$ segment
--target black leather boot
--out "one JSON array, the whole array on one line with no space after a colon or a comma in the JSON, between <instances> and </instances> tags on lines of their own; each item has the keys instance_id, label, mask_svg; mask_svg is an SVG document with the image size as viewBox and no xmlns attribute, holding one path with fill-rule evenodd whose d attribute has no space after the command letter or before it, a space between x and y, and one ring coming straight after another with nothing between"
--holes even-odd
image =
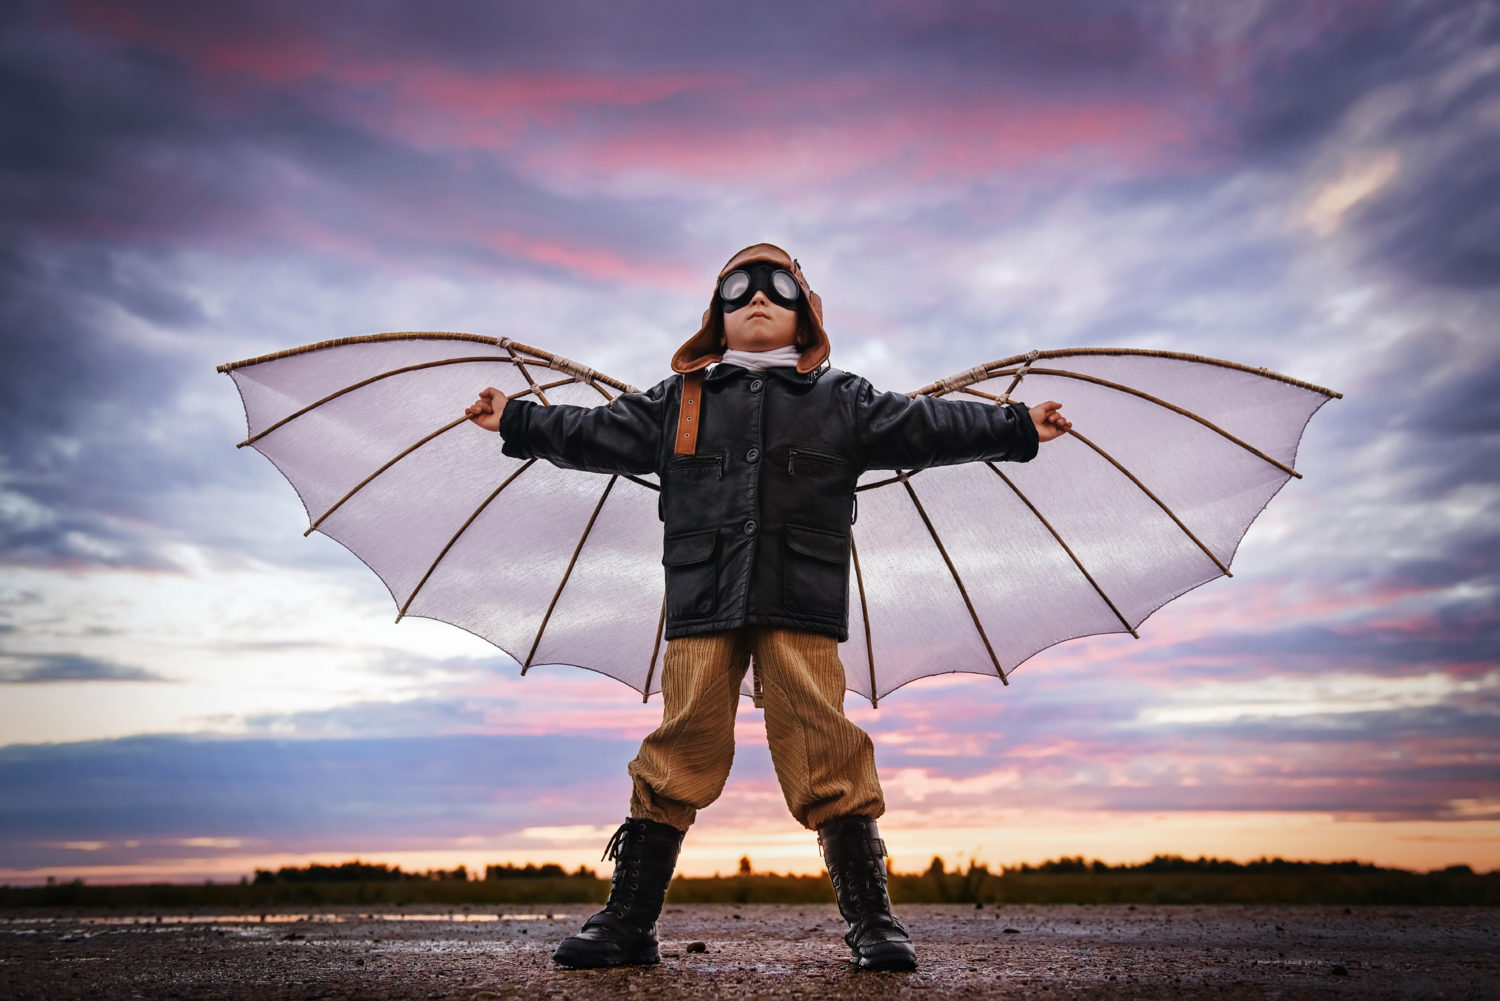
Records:
<instances>
[{"instance_id":1,"label":"black leather boot","mask_svg":"<svg viewBox=\"0 0 1500 1001\"><path fill-rule=\"evenodd\" d=\"M851 949L851 961L868 970L912 970L916 968L916 955L907 931L891 912L885 867L886 848L873 819L860 816L844 816L818 827L819 843L835 892L840 912L849 926L844 938Z\"/></svg>"},{"instance_id":2,"label":"black leather boot","mask_svg":"<svg viewBox=\"0 0 1500 1001\"><path fill-rule=\"evenodd\" d=\"M554 952L554 962L572 968L590 968L659 963L656 925L685 832L664 824L641 818L628 818L611 838L603 858L615 860L610 896L604 909L587 919L580 933L564 940Z\"/></svg>"}]
</instances>

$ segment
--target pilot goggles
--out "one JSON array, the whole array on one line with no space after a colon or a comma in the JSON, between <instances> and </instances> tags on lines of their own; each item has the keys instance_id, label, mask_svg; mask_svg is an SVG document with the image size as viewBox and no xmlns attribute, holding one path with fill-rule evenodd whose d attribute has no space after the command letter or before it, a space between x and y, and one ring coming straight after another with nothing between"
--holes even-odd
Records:
<instances>
[{"instance_id":1,"label":"pilot goggles","mask_svg":"<svg viewBox=\"0 0 1500 1001\"><path fill-rule=\"evenodd\" d=\"M798 282L790 272L772 263L757 262L738 269L725 276L719 283L718 293L724 313L733 312L747 305L758 291L763 291L771 302L788 309L796 309L801 297L801 292Z\"/></svg>"}]
</instances>

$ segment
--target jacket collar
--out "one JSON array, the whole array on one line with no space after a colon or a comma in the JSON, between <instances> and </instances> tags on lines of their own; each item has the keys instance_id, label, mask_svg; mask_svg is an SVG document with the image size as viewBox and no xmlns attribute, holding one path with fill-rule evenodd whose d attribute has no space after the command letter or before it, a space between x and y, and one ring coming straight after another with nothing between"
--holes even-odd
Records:
<instances>
[{"instance_id":1,"label":"jacket collar","mask_svg":"<svg viewBox=\"0 0 1500 1001\"><path fill-rule=\"evenodd\" d=\"M812 385L830 368L825 363L809 373L802 373L794 367L779 367L767 369L758 374L775 377L794 385ZM743 375L750 375L749 371L739 366L720 362L713 365L705 377L706 382L720 381Z\"/></svg>"}]
</instances>

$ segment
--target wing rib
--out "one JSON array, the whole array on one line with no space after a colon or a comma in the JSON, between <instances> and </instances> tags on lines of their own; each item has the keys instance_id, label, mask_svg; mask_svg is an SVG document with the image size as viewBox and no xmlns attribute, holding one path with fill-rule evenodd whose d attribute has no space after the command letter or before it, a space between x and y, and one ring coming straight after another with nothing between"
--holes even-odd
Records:
<instances>
[{"instance_id":1,"label":"wing rib","mask_svg":"<svg viewBox=\"0 0 1500 1001\"><path fill-rule=\"evenodd\" d=\"M521 671L522 677L526 674L536 653L555 606L573 570L579 555L587 540L602 508L618 476L611 476L582 534L543 618L531 648Z\"/></svg>"},{"instance_id":2,"label":"wing rib","mask_svg":"<svg viewBox=\"0 0 1500 1001\"><path fill-rule=\"evenodd\" d=\"M1066 348L1033 351L1008 357L967 371L956 378L949 378L932 383L907 395L935 394L940 391L950 392L967 384L1013 373L1013 371L999 371L1012 365L1033 360L1093 356L1136 356L1164 358L1210 365L1245 372L1320 393L1331 398L1343 398L1341 393L1262 368L1257 368L1216 358L1186 353L1149 349L1117 348Z\"/></svg>"},{"instance_id":3,"label":"wing rib","mask_svg":"<svg viewBox=\"0 0 1500 1001\"><path fill-rule=\"evenodd\" d=\"M436 557L399 611L395 622L400 623L418 593L428 580L447 553L473 522L502 491L538 460L534 458L528 460L508 477L483 501L454 534Z\"/></svg>"},{"instance_id":4,"label":"wing rib","mask_svg":"<svg viewBox=\"0 0 1500 1001\"><path fill-rule=\"evenodd\" d=\"M386 462L351 489L310 525L304 533L304 537L310 534L328 517L356 493L389 468L418 448L449 430L469 420L468 416L463 416L437 429L411 445Z\"/></svg>"},{"instance_id":5,"label":"wing rib","mask_svg":"<svg viewBox=\"0 0 1500 1001\"><path fill-rule=\"evenodd\" d=\"M279 420L241 442L236 447L244 447L251 444L282 426L300 417L322 405L350 392L390 377L409 372L458 363L491 362L513 363L512 358L492 356L465 356L456 358L435 360L401 367L375 375L340 389L310 404Z\"/></svg>"},{"instance_id":6,"label":"wing rib","mask_svg":"<svg viewBox=\"0 0 1500 1001\"><path fill-rule=\"evenodd\" d=\"M1125 628L1134 637L1138 639L1139 635L1130 625L1123 615L1056 530L1025 495L993 462L986 461L986 465L1010 488L1049 532Z\"/></svg>"},{"instance_id":7,"label":"wing rib","mask_svg":"<svg viewBox=\"0 0 1500 1001\"><path fill-rule=\"evenodd\" d=\"M664 596L659 619L652 654L644 687L642 703L649 702L650 686L654 676L654 671L658 656L663 633L665 614L665 598Z\"/></svg>"},{"instance_id":8,"label":"wing rib","mask_svg":"<svg viewBox=\"0 0 1500 1001\"><path fill-rule=\"evenodd\" d=\"M1149 498L1159 506L1174 522L1215 564L1227 576L1234 576L1230 570L1181 520L1171 509L1133 474L1098 445L1074 429L1067 434L1077 438L1110 463L1124 475Z\"/></svg>"},{"instance_id":9,"label":"wing rib","mask_svg":"<svg viewBox=\"0 0 1500 1001\"><path fill-rule=\"evenodd\" d=\"M914 490L911 486L906 475L902 474L900 478L945 562L959 590L973 622L976 627L995 668L1003 683L1008 685L1009 681L997 658L960 576Z\"/></svg>"},{"instance_id":10,"label":"wing rib","mask_svg":"<svg viewBox=\"0 0 1500 1001\"><path fill-rule=\"evenodd\" d=\"M904 481L921 473L925 467L898 471L896 475L877 481L855 487L856 493Z\"/></svg>"},{"instance_id":11,"label":"wing rib","mask_svg":"<svg viewBox=\"0 0 1500 1001\"><path fill-rule=\"evenodd\" d=\"M544 363L547 367L573 375L581 381L597 380L624 392L639 392L636 388L565 357L503 337L497 337L457 332L407 331L354 336L332 339L219 365L215 370L226 374L234 369L325 349L353 344L374 343L397 340L426 340L467 341L497 346L507 350L514 349Z\"/></svg>"},{"instance_id":12,"label":"wing rib","mask_svg":"<svg viewBox=\"0 0 1500 1001\"><path fill-rule=\"evenodd\" d=\"M1296 478L1302 478L1302 474L1296 470L1237 437L1206 418L1148 393L1115 382L1084 374L1058 369L1032 367L1028 374L1055 376L1088 382L1134 396L1188 418L1211 430L1245 450ZM996 377L1014 373L1009 371L998 371L991 374ZM1013 380L1012 389L1016 386Z\"/></svg>"},{"instance_id":13,"label":"wing rib","mask_svg":"<svg viewBox=\"0 0 1500 1001\"><path fill-rule=\"evenodd\" d=\"M872 708L878 708L879 693L876 684L875 670L869 612L862 577L862 572L852 531L851 533L850 544L863 621L870 677Z\"/></svg>"},{"instance_id":14,"label":"wing rib","mask_svg":"<svg viewBox=\"0 0 1500 1001\"><path fill-rule=\"evenodd\" d=\"M544 394L544 387L538 385L527 367L525 362L513 346L505 345L513 363L526 380L530 388L544 405L551 405ZM565 380L569 382L576 380Z\"/></svg>"}]
</instances>

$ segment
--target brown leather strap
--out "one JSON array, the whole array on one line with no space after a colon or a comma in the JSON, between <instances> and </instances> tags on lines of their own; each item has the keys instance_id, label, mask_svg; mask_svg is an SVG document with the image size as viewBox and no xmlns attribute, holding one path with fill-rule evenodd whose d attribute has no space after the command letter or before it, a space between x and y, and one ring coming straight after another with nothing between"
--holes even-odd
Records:
<instances>
[{"instance_id":1,"label":"brown leather strap","mask_svg":"<svg viewBox=\"0 0 1500 1001\"><path fill-rule=\"evenodd\" d=\"M684 374L674 453L678 455L695 455L700 418L700 410L704 375L700 370Z\"/></svg>"}]
</instances>

